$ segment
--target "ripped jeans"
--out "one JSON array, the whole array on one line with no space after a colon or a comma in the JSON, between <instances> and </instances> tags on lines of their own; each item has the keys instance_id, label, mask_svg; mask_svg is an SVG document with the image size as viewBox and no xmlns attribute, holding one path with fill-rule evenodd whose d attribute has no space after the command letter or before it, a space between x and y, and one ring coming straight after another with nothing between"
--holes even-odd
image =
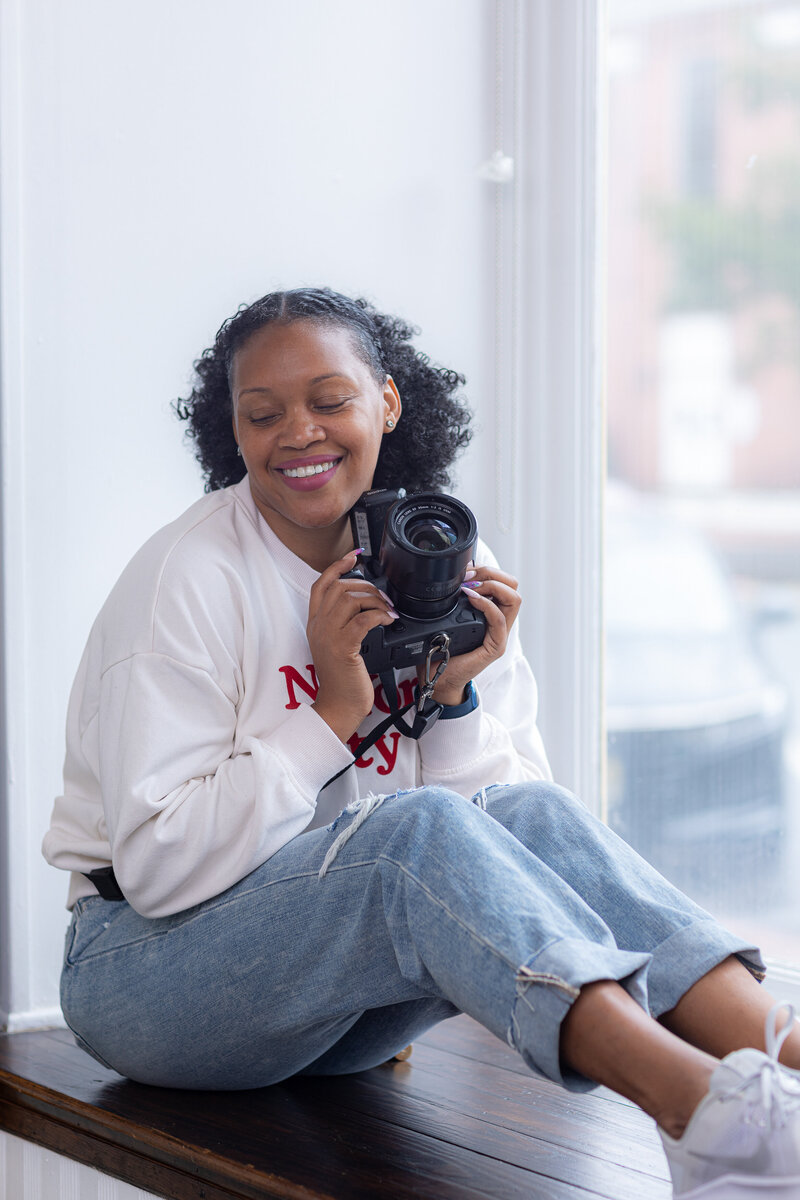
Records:
<instances>
[{"instance_id":1,"label":"ripped jeans","mask_svg":"<svg viewBox=\"0 0 800 1200\"><path fill-rule=\"evenodd\" d=\"M238 1089L265 1086L297 1073L333 1074L357 1071L381 1063L440 1020L464 1011L511 1045L533 1071L578 1091L594 1085L564 1067L559 1056L560 1025L583 984L600 979L616 979L640 1005L656 1017L672 1008L693 983L726 957L736 953L757 978L764 974L761 956L682 895L567 792L546 782L489 787L472 803L442 788L423 788L384 798L371 798L343 813L331 827L301 834L229 890L189 910L165 918L144 919L127 904L90 897L78 901L68 935L61 993L65 1018L86 1050L122 1074L145 1083L179 1088Z\"/></svg>"}]
</instances>

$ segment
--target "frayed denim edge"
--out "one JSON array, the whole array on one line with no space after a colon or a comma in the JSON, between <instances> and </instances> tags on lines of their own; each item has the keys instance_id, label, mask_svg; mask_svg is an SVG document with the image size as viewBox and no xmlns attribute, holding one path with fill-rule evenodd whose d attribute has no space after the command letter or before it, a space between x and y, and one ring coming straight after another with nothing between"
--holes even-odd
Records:
<instances>
[{"instance_id":1,"label":"frayed denim edge","mask_svg":"<svg viewBox=\"0 0 800 1200\"><path fill-rule=\"evenodd\" d=\"M337 856L340 850L357 831L370 815L386 801L422 789L418 788L408 788L389 794L375 794L371 792L348 805L336 819L331 827L332 832L343 815L353 815L354 819L336 838L329 848L318 873L318 878L322 879ZM486 787L501 786L497 784L482 787L469 801L483 811L487 808Z\"/></svg>"}]
</instances>

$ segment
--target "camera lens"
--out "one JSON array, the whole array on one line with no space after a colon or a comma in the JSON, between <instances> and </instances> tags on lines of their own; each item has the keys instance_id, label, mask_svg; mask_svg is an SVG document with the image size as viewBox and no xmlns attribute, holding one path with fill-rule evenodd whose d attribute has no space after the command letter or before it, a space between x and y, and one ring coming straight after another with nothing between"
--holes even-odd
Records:
<instances>
[{"instance_id":1,"label":"camera lens","mask_svg":"<svg viewBox=\"0 0 800 1200\"><path fill-rule=\"evenodd\" d=\"M397 502L388 515L385 526L380 558L389 586L389 594L401 615L422 619L437 618L451 611L455 605L467 565L473 556L477 537L477 524L471 511L461 502L450 496L431 493L407 497Z\"/></svg>"},{"instance_id":2,"label":"camera lens","mask_svg":"<svg viewBox=\"0 0 800 1200\"><path fill-rule=\"evenodd\" d=\"M454 527L446 521L427 517L422 515L409 522L405 531L405 536L414 548L422 551L431 553L448 548L456 543L458 539L458 534Z\"/></svg>"}]
</instances>

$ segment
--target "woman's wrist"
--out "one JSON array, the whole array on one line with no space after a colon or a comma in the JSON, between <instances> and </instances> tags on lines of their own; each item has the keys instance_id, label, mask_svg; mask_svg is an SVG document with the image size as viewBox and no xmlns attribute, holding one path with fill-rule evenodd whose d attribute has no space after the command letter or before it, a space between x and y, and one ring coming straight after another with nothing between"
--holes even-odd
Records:
<instances>
[{"instance_id":1,"label":"woman's wrist","mask_svg":"<svg viewBox=\"0 0 800 1200\"><path fill-rule=\"evenodd\" d=\"M451 704L445 703L440 719L452 719L464 716L476 709L478 705L478 698L474 684L471 680L463 690L463 698L458 704Z\"/></svg>"},{"instance_id":2,"label":"woman's wrist","mask_svg":"<svg viewBox=\"0 0 800 1200\"><path fill-rule=\"evenodd\" d=\"M331 705L324 702L316 701L310 706L345 745L357 731L363 717L347 711L340 705Z\"/></svg>"},{"instance_id":3,"label":"woman's wrist","mask_svg":"<svg viewBox=\"0 0 800 1200\"><path fill-rule=\"evenodd\" d=\"M433 699L447 708L459 707L469 700L475 689L471 679L462 684L446 683L443 678L434 690Z\"/></svg>"},{"instance_id":4,"label":"woman's wrist","mask_svg":"<svg viewBox=\"0 0 800 1200\"><path fill-rule=\"evenodd\" d=\"M437 687L434 691L433 698L436 702L448 707L454 707L460 705L466 699L466 689L468 685L462 685L454 687L442 688Z\"/></svg>"}]
</instances>

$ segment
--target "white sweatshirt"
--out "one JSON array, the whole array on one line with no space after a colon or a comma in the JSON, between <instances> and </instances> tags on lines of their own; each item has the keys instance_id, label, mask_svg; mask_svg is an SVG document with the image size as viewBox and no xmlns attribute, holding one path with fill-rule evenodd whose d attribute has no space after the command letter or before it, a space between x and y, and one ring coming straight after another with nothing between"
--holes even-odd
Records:
<instances>
[{"instance_id":1,"label":"white sweatshirt","mask_svg":"<svg viewBox=\"0 0 800 1200\"><path fill-rule=\"evenodd\" d=\"M551 777L536 723L537 687L513 629L505 655L477 677L478 708L463 717L437 722L417 743L391 730L335 783L320 791L328 779L353 761L352 754L311 707L317 683L305 632L310 588L319 575L279 541L255 508L246 476L239 484L207 495L149 540L127 565L93 625L72 691L68 712L63 796L57 797L42 852L52 865L73 872L67 905L96 890L82 873L112 863L120 886L133 908L149 918L172 914L215 896L247 875L303 830L330 823L346 804L370 791L383 794L424 784L441 784L469 798L487 784ZM349 744L353 747L389 710L377 680L375 706ZM400 699L410 699L414 669L401 673ZM477 560L494 562L482 545Z\"/></svg>"}]
</instances>

